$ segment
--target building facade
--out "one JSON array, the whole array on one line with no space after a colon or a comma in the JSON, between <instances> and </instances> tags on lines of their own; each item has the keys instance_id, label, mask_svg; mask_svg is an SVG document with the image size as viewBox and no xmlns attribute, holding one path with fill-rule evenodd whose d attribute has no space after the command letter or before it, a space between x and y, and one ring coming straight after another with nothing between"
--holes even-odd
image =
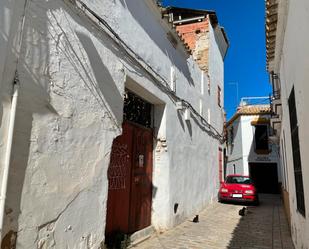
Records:
<instances>
[{"instance_id":1,"label":"building facade","mask_svg":"<svg viewBox=\"0 0 309 249\"><path fill-rule=\"evenodd\" d=\"M227 157L226 162L225 175L234 174L239 174L251 176L255 183L259 193L279 193L279 188L278 184L281 182L281 176L279 160L279 147L268 138L272 136L272 130L270 126L270 120L271 110L269 105L241 105L232 118L227 122L226 129L227 138L226 155Z\"/></svg>"},{"instance_id":2,"label":"building facade","mask_svg":"<svg viewBox=\"0 0 309 249\"><path fill-rule=\"evenodd\" d=\"M224 115L223 87L224 58L228 45L224 30L219 24L214 12L159 7L155 1L79 1L64 0L48 1L17 1L5 0L0 2L0 74L1 102L0 117L1 198L0 213L4 216L1 228L2 245L14 248L98 248L104 243L105 237L114 232L132 233L151 225L158 230L169 229L200 211L216 197L219 181L219 170L222 147Z\"/></svg>"},{"instance_id":3,"label":"building facade","mask_svg":"<svg viewBox=\"0 0 309 249\"><path fill-rule=\"evenodd\" d=\"M307 129L309 121L308 114L308 99L307 95L309 91L308 81L309 77L308 59L309 47L308 41L309 37L306 28L309 21L309 5L308 1L270 0L266 2L267 69L270 75L271 81L273 88L272 106L273 112L272 125L276 131L276 139L278 144L280 144L281 160L283 167L283 193L285 206L290 222L292 237L296 248L309 248L309 221L308 217L309 195L309 169L307 164L308 158L307 150L309 146L308 140L309 136Z\"/></svg>"}]
</instances>

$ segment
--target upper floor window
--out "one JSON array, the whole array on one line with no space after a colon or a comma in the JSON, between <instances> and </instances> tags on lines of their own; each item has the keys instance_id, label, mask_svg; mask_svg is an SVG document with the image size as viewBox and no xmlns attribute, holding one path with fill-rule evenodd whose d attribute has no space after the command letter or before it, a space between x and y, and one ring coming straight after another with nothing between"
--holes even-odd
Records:
<instances>
[{"instance_id":1,"label":"upper floor window","mask_svg":"<svg viewBox=\"0 0 309 249\"><path fill-rule=\"evenodd\" d=\"M267 151L269 150L268 141L268 126L266 125L256 125L255 128L255 147L256 151Z\"/></svg>"},{"instance_id":2,"label":"upper floor window","mask_svg":"<svg viewBox=\"0 0 309 249\"><path fill-rule=\"evenodd\" d=\"M229 141L232 146L234 143L234 128L232 125L231 128L229 130Z\"/></svg>"},{"instance_id":3,"label":"upper floor window","mask_svg":"<svg viewBox=\"0 0 309 249\"><path fill-rule=\"evenodd\" d=\"M217 94L217 96L218 106L221 107L221 89L218 85Z\"/></svg>"}]
</instances>

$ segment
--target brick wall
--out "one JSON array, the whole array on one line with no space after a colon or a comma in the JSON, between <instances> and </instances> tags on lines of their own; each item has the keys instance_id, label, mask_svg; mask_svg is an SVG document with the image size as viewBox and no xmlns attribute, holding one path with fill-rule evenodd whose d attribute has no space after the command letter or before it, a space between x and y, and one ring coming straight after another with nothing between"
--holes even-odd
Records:
<instances>
[{"instance_id":1,"label":"brick wall","mask_svg":"<svg viewBox=\"0 0 309 249\"><path fill-rule=\"evenodd\" d=\"M209 21L210 20L206 19L204 21L187 24L180 25L175 28L177 32L181 38L187 45L192 52L193 57L197 62L200 67L202 71L208 71L208 65L209 43L209 39L208 35L209 29Z\"/></svg>"}]
</instances>

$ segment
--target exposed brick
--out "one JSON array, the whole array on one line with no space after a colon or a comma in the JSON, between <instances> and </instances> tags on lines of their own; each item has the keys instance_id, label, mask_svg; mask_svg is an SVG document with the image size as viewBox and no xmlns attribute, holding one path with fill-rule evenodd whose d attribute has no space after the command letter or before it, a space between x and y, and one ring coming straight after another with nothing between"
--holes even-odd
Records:
<instances>
[{"instance_id":1,"label":"exposed brick","mask_svg":"<svg viewBox=\"0 0 309 249\"><path fill-rule=\"evenodd\" d=\"M207 71L208 69L209 39L208 33L209 29L209 21L210 20L206 19L204 21L187 24L180 25L176 27L176 30L179 35L184 42L190 49L192 52L193 57L197 62L202 71Z\"/></svg>"}]
</instances>

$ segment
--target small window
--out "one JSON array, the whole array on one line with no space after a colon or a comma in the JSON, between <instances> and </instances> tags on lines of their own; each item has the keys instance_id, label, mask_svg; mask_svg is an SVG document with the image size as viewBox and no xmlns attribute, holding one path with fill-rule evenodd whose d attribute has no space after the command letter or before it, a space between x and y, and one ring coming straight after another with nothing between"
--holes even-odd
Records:
<instances>
[{"instance_id":1,"label":"small window","mask_svg":"<svg viewBox=\"0 0 309 249\"><path fill-rule=\"evenodd\" d=\"M232 125L229 130L229 140L231 145L233 145L234 141L234 128Z\"/></svg>"},{"instance_id":2,"label":"small window","mask_svg":"<svg viewBox=\"0 0 309 249\"><path fill-rule=\"evenodd\" d=\"M211 84L210 86L211 82L210 76L211 75L207 74L207 79L208 85L207 83L208 87L208 92L209 96L210 94L211 88L210 90Z\"/></svg>"},{"instance_id":3,"label":"small window","mask_svg":"<svg viewBox=\"0 0 309 249\"><path fill-rule=\"evenodd\" d=\"M218 101L218 106L221 107L221 89L218 85L217 95Z\"/></svg>"},{"instance_id":4,"label":"small window","mask_svg":"<svg viewBox=\"0 0 309 249\"><path fill-rule=\"evenodd\" d=\"M205 76L203 71L201 74L201 94L204 95L205 81Z\"/></svg>"}]
</instances>

